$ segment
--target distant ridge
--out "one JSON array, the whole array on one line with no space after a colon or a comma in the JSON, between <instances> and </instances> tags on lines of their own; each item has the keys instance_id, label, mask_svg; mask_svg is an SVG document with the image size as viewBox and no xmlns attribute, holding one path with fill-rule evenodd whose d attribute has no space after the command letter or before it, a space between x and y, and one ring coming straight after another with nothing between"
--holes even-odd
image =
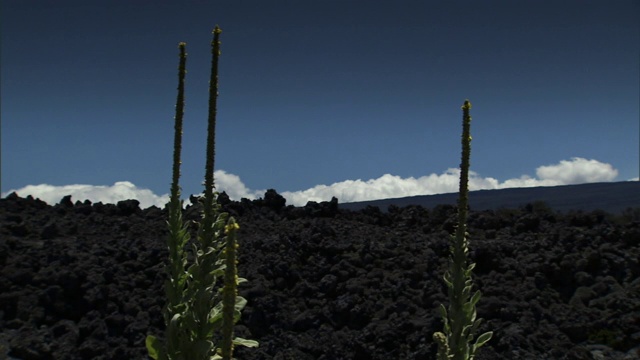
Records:
<instances>
[{"instance_id":1,"label":"distant ridge","mask_svg":"<svg viewBox=\"0 0 640 360\"><path fill-rule=\"evenodd\" d=\"M620 213L628 207L640 207L640 181L626 181L622 182L590 183L586 184L545 187L515 188L471 191L469 195L470 209L475 210L483 210L503 208L517 208L536 201L546 202L553 210L565 212L571 210L591 211L600 209L610 213ZM348 203L339 204L341 209L358 210L370 206L378 207L385 212L390 204L401 207L412 205L419 205L429 209L440 204L456 205L458 193L448 193L446 194L426 195Z\"/></svg>"}]
</instances>

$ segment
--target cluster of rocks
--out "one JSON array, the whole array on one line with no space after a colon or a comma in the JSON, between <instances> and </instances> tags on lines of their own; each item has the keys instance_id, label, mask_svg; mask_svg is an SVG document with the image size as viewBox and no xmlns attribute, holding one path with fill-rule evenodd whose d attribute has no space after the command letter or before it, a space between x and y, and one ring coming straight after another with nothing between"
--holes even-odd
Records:
<instances>
[{"instance_id":1,"label":"cluster of rocks","mask_svg":"<svg viewBox=\"0 0 640 360\"><path fill-rule=\"evenodd\" d=\"M240 222L239 272L247 281L239 291L248 301L236 335L261 342L258 349L237 348L236 357L244 360L435 359L436 348L430 336L443 328L437 306L448 301L442 276L448 262L449 238L456 224L455 206L367 208L357 211L341 210L337 200L298 207L287 206L283 197L270 189L261 200L233 202L223 193L218 202ZM134 199L113 204L74 202L68 196L53 206L36 199L11 194L0 201L0 359L147 359L144 341L147 334L162 335L166 249L166 210L153 207L142 210ZM640 224L637 210L615 215L599 211L560 213L536 203L520 208L469 212L470 256L475 263L474 286L482 292L477 315L485 320L479 332L493 330L494 338L478 352L477 359L640 359ZM201 215L196 197L185 210L185 219L197 221Z\"/></svg>"}]
</instances>

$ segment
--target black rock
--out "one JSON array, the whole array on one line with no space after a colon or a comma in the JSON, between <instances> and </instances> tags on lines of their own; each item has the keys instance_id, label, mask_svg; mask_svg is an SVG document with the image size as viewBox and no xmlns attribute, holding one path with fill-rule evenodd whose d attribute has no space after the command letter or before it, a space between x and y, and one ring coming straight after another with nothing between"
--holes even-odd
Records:
<instances>
[{"instance_id":1,"label":"black rock","mask_svg":"<svg viewBox=\"0 0 640 360\"><path fill-rule=\"evenodd\" d=\"M435 358L436 349L430 337L443 326L437 308L449 302L442 278L447 265L451 231L455 228L455 205L431 208L394 206L385 211L373 206L356 212L339 208L337 199L300 207L286 206L274 189L261 203L248 200L223 202L239 223L238 275L249 280L239 286L239 293L249 301L236 328L236 335L260 341L258 349L236 348L235 357L243 360L306 359L412 359ZM0 359L148 359L144 341L147 333L164 337L163 317L167 226L167 211L154 207L140 210L138 201L125 201L115 204L77 203L70 212L62 203L51 207L38 200L10 195L0 201ZM620 217L601 212L561 213L533 207L469 212L469 255L475 264L473 289L483 293L477 305L477 316L485 320L478 333L494 330L493 339L477 352L476 359L576 359L603 356L609 359L638 358L640 291L640 228L634 211ZM199 220L198 206L191 206L186 212Z\"/></svg>"},{"instance_id":2,"label":"black rock","mask_svg":"<svg viewBox=\"0 0 640 360\"><path fill-rule=\"evenodd\" d=\"M275 191L274 189L268 189L264 196L264 206L268 207L277 212L284 208L286 204L286 199Z\"/></svg>"},{"instance_id":3,"label":"black rock","mask_svg":"<svg viewBox=\"0 0 640 360\"><path fill-rule=\"evenodd\" d=\"M73 207L73 203L71 200L72 195L67 195L63 197L59 203L61 206L66 207L68 208Z\"/></svg>"},{"instance_id":4,"label":"black rock","mask_svg":"<svg viewBox=\"0 0 640 360\"><path fill-rule=\"evenodd\" d=\"M120 211L121 215L128 216L141 211L139 207L140 202L139 201L134 199L132 199L128 200L118 201L117 206L117 207Z\"/></svg>"}]
</instances>

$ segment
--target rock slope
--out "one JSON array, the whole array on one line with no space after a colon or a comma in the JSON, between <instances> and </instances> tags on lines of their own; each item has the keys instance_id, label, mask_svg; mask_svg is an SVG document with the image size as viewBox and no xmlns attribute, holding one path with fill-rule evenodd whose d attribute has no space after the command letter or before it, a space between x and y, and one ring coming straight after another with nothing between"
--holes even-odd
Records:
<instances>
[{"instance_id":1,"label":"rock slope","mask_svg":"<svg viewBox=\"0 0 640 360\"><path fill-rule=\"evenodd\" d=\"M455 207L446 204L427 209L418 206L341 210L337 202L310 203L300 208L286 206L283 198L270 189L261 200L232 202L222 194L221 203L240 223L239 272L250 281L241 285L240 293L249 300L236 334L260 341L259 349L237 349L236 358L244 360L434 359L436 349L430 335L442 329L437 307L447 300L442 278L447 259L449 235L455 226ZM166 211L153 207L141 210L134 199L113 204L73 203L68 196L52 207L34 198L12 195L0 200L0 359L147 359L144 341L147 334L161 335L164 327L162 318L166 225ZM516 209L470 211L470 256L477 264L473 279L483 295L477 307L484 322L481 331L494 330L494 338L480 350L477 359L640 359L640 221L637 210L614 216L601 211L557 213L539 203ZM186 219L199 219L199 204L185 209Z\"/></svg>"}]
</instances>

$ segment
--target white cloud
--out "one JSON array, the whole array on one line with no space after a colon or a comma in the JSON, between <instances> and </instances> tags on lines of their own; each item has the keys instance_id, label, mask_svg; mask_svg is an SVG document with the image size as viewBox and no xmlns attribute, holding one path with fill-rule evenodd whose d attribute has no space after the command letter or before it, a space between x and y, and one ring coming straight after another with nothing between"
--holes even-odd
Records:
<instances>
[{"instance_id":1,"label":"white cloud","mask_svg":"<svg viewBox=\"0 0 640 360\"><path fill-rule=\"evenodd\" d=\"M133 183L126 181L115 182L112 186L78 184L59 186L45 184L33 185L29 185L19 189L13 189L2 194L2 198L15 191L19 196L24 197L30 195L43 201L51 205L59 203L62 198L67 195L71 195L72 202L88 200L92 202L115 203L122 200L133 199L137 199L140 203L140 208L146 208L154 205L162 208L169 200L168 194L158 196L148 189L140 188L136 187Z\"/></svg>"},{"instance_id":2,"label":"white cloud","mask_svg":"<svg viewBox=\"0 0 640 360\"><path fill-rule=\"evenodd\" d=\"M404 178L394 175L386 174L376 179L364 180L348 180L330 185L318 185L307 190L292 192L284 192L281 194L295 205L304 205L308 201L327 201L333 196L337 197L341 202L349 202L419 195L428 195L442 193L457 192L459 184L459 169L450 168L441 175L433 174L416 178L412 177ZM497 180L490 178L479 178L475 172L470 172L470 188L475 189L494 188Z\"/></svg>"},{"instance_id":3,"label":"white cloud","mask_svg":"<svg viewBox=\"0 0 640 360\"><path fill-rule=\"evenodd\" d=\"M460 169L450 168L445 173L428 175L417 178L411 177L407 178L386 174L378 178L365 181L361 180L348 180L330 185L318 185L310 189L292 192L283 192L282 195L291 203L298 206L303 205L308 201L327 201L333 196L337 197L340 202L350 202L434 194L458 192ZM469 178L469 190L495 189L523 187L552 186L611 181L618 175L618 171L609 164L577 157L570 160L563 160L556 164L538 167L536 171L537 179L526 175L501 182L491 177L482 177L475 172L470 171Z\"/></svg>"},{"instance_id":4,"label":"white cloud","mask_svg":"<svg viewBox=\"0 0 640 360\"><path fill-rule=\"evenodd\" d=\"M231 174L223 170L214 171L214 178L216 187L216 191L222 192L226 192L229 197L234 200L240 200L241 198L254 199L263 196L266 190L252 190L246 187L246 186L237 175Z\"/></svg>"},{"instance_id":5,"label":"white cloud","mask_svg":"<svg viewBox=\"0 0 640 360\"><path fill-rule=\"evenodd\" d=\"M15 191L21 198L30 195L51 205L59 203L64 196L71 195L72 202L89 200L93 203L99 202L116 204L120 200L137 199L142 209L152 206L163 208L169 200L169 194L157 195L148 189L140 188L128 181L119 181L110 186L81 184L57 186L47 184L29 185L19 189L12 189L1 194L5 197ZM217 189L219 192L226 191L230 198L236 200L243 198L255 199L264 195L265 190L251 190L247 188L237 175L227 173L223 170L219 170L214 173ZM185 206L190 202L185 201Z\"/></svg>"},{"instance_id":6,"label":"white cloud","mask_svg":"<svg viewBox=\"0 0 640 360\"><path fill-rule=\"evenodd\" d=\"M329 201L334 195L342 203L368 200L458 192L459 169L451 168L441 174L431 174L416 178L412 177L404 178L386 173L379 178L366 180L347 180L329 185L318 185L305 190L280 192L290 205L303 206L309 201ZM569 160L563 160L556 164L541 166L536 169L536 178L526 175L501 182L494 178L481 176L470 170L469 186L471 190L564 185L594 182L604 182L614 180L618 174L617 170L607 163L576 157ZM14 191L23 197L30 195L51 204L58 203L63 196L72 194L72 201L89 199L93 202L113 203L127 199L139 199L142 209L154 205L162 208L168 201L168 194L159 196L147 189L137 188L133 183L122 181L109 186L75 185L60 186L42 185L30 185L18 190L12 190L2 194L3 197ZM253 190L248 188L237 175L220 170L215 172L216 190L226 192L233 201L243 198L254 199L264 196L265 190Z\"/></svg>"},{"instance_id":7,"label":"white cloud","mask_svg":"<svg viewBox=\"0 0 640 360\"><path fill-rule=\"evenodd\" d=\"M618 171L609 164L600 162L592 159L588 160L583 158L575 157L570 160L562 160L559 164L537 167L536 174L541 180L554 181L560 184L575 184L595 182L601 182L612 181L618 175Z\"/></svg>"}]
</instances>

